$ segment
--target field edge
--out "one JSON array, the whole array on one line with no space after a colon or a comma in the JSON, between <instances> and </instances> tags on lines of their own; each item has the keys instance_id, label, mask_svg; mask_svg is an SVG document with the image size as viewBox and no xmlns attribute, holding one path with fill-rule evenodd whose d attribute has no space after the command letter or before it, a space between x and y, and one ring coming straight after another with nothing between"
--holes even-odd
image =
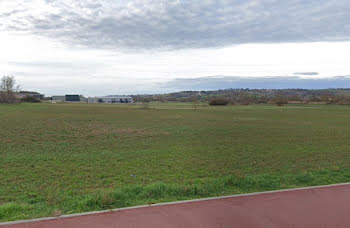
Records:
<instances>
[{"instance_id":1,"label":"field edge","mask_svg":"<svg viewBox=\"0 0 350 228\"><path fill-rule=\"evenodd\" d=\"M274 174L266 174L241 177L232 175L215 178L198 179L184 184L175 184L159 182L148 185L129 185L106 192L98 192L77 197L73 197L65 200L59 205L49 206L46 201L34 204L23 202L13 202L0 205L0 223L26 219L40 218L45 217L62 217L62 215L68 216L74 214L88 212L104 211L114 209L127 208L140 205L149 205L163 203L168 203L189 200L207 199L213 197L228 197L235 195L249 194L259 192L276 191L326 185L346 183L350 183L350 169L338 169L334 170L320 170L308 172L302 172L295 174L286 174L282 175Z\"/></svg>"}]
</instances>

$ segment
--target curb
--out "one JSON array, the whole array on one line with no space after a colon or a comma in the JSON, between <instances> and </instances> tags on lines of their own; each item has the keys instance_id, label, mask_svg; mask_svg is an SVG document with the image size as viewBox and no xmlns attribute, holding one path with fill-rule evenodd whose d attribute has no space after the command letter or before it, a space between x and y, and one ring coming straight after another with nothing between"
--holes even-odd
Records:
<instances>
[{"instance_id":1,"label":"curb","mask_svg":"<svg viewBox=\"0 0 350 228\"><path fill-rule=\"evenodd\" d=\"M56 217L48 217L32 219L7 222L0 223L0 226L20 224L24 223L28 223L44 221L59 219L69 218L81 216L94 215L106 213L113 212L128 210L142 208L154 207L172 205L176 204L180 204L205 201L223 199L241 197L246 197L251 196L268 194L277 193L306 190L322 188L334 187L345 186L350 185L350 182L347 183L335 184L318 186L306 187L291 189L276 190L263 192L259 192L242 194L231 195L218 197L203 198L201 199L187 200L171 202L160 203L147 205L134 206L130 207L113 209L100 211L96 211L64 215Z\"/></svg>"}]
</instances>

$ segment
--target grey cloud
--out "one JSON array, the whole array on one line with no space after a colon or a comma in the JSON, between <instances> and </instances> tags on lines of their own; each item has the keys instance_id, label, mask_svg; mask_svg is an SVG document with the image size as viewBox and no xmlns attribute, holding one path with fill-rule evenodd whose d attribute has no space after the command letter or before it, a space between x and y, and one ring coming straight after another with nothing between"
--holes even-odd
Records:
<instances>
[{"instance_id":1,"label":"grey cloud","mask_svg":"<svg viewBox=\"0 0 350 228\"><path fill-rule=\"evenodd\" d=\"M13 17L9 16L5 17L7 12L0 15L7 26L2 29L29 30L34 33L61 40L68 43L100 48L193 48L212 47L246 43L277 42L305 42L316 41L349 40L350 36L350 2L346 0L290 0L286 1L276 0L172 0L123 1L101 0L83 0L79 1L67 0L45 0L48 10L37 15L28 10L23 13L17 11Z\"/></svg>"},{"instance_id":2,"label":"grey cloud","mask_svg":"<svg viewBox=\"0 0 350 228\"><path fill-rule=\"evenodd\" d=\"M288 89L292 88L313 89L342 88L350 88L350 76L340 76L329 78L314 78L310 79L302 78L297 76L287 77L254 77L224 76L213 76L211 77L189 78L180 78L172 80L162 85L165 88L172 90L211 90L233 88L267 89Z\"/></svg>"},{"instance_id":3,"label":"grey cloud","mask_svg":"<svg viewBox=\"0 0 350 228\"><path fill-rule=\"evenodd\" d=\"M128 77L121 78L105 77L101 78L97 76L91 77L82 77L79 79L60 77L62 76L50 76L50 78L26 72L15 72L15 75L22 75L18 79L19 84L23 85L23 88L27 90L36 90L48 95L73 93L82 94L93 96L113 94L149 94L164 93L188 90L212 90L234 88L267 89L286 89L290 88L313 89L342 88L350 88L350 76L342 76L331 78L307 79L295 76L291 77L261 77L249 78L229 76L204 77L188 79L180 78L163 83L156 83L146 79L142 80Z\"/></svg>"},{"instance_id":4,"label":"grey cloud","mask_svg":"<svg viewBox=\"0 0 350 228\"><path fill-rule=\"evenodd\" d=\"M296 72L292 75L301 75L310 76L319 75L319 73L317 72Z\"/></svg>"}]
</instances>

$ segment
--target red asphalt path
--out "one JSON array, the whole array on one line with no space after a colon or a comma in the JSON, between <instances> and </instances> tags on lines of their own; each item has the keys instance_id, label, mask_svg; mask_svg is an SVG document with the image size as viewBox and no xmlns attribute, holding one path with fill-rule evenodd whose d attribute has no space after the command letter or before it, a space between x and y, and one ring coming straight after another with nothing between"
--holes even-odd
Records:
<instances>
[{"instance_id":1,"label":"red asphalt path","mask_svg":"<svg viewBox=\"0 0 350 228\"><path fill-rule=\"evenodd\" d=\"M152 228L165 227L240 227L255 227L305 227L309 228L314 227L350 227L350 185L335 186L298 190L251 195L175 204L140 208L72 217L10 225L5 227L17 228L72 227L82 227L86 228L95 227L148 227Z\"/></svg>"}]
</instances>

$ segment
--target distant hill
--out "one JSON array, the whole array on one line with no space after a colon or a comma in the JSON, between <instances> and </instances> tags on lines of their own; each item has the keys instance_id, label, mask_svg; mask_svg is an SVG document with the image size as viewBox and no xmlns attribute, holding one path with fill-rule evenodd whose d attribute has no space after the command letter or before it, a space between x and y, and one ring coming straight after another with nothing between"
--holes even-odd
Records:
<instances>
[{"instance_id":1,"label":"distant hill","mask_svg":"<svg viewBox=\"0 0 350 228\"><path fill-rule=\"evenodd\" d=\"M336 103L350 103L350 89L319 89L315 90L303 89L225 89L221 90L201 91L184 91L165 94L143 95L136 95L132 96L136 102L153 101L169 101L190 102L196 100L200 100L204 102L218 97L227 99L232 103L239 103L243 104L256 103L271 103L277 98L281 99L282 98L290 102L295 102L306 103L313 102Z\"/></svg>"}]
</instances>

